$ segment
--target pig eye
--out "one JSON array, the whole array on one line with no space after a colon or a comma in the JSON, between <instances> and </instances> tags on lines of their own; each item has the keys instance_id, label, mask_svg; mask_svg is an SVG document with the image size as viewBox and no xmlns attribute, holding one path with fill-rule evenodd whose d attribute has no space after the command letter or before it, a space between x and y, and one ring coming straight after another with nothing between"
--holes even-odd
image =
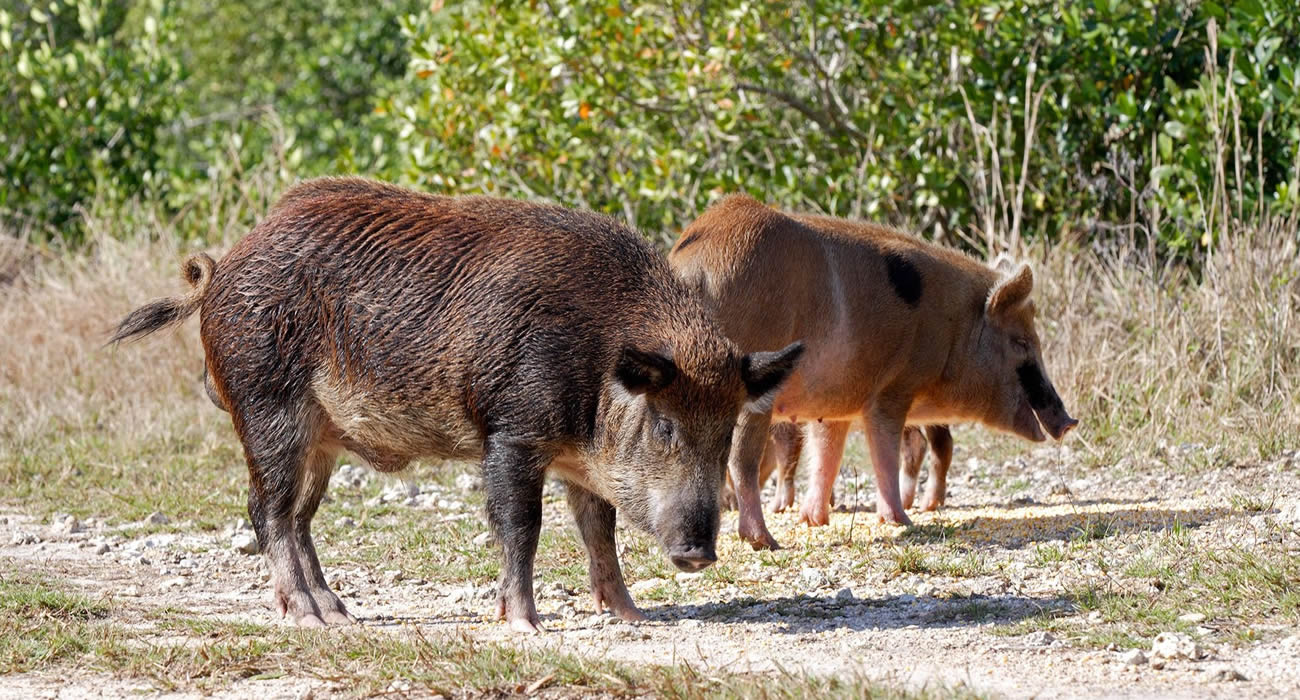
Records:
<instances>
[{"instance_id":1,"label":"pig eye","mask_svg":"<svg viewBox=\"0 0 1300 700\"><path fill-rule=\"evenodd\" d=\"M664 418L656 419L653 429L653 432L657 440L666 445L673 445L675 438L675 427L672 421Z\"/></svg>"},{"instance_id":2,"label":"pig eye","mask_svg":"<svg viewBox=\"0 0 1300 700\"><path fill-rule=\"evenodd\" d=\"M1026 353L1030 351L1030 345L1027 339L1019 337L1013 337L1012 340L1013 345L1018 349Z\"/></svg>"}]
</instances>

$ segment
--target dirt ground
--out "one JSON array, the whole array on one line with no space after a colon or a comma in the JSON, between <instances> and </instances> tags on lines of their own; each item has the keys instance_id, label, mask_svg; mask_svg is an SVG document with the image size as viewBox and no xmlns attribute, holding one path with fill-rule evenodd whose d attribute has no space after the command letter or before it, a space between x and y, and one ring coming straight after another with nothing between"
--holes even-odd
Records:
<instances>
[{"instance_id":1,"label":"dirt ground","mask_svg":"<svg viewBox=\"0 0 1300 700\"><path fill-rule=\"evenodd\" d=\"M1184 475L1118 469L1112 474L1070 473L1053 451L1037 459L1019 459L988 469L956 463L947 509L917 517L914 531L880 526L871 512L840 507L829 527L810 531L791 514L768 514L775 534L790 551L832 549L829 566L775 566L734 540L734 513L724 517L723 555L739 574L723 582L697 574L628 582L650 622L632 625L595 612L586 590L570 590L539 571L538 602L547 634L518 638L491 617L494 591L491 585L424 581L372 562L326 566L330 582L366 627L551 647L636 664L689 664L705 672L802 672L834 675L857 674L909 689L963 687L987 695L1017 698L1152 697L1300 697L1300 633L1288 619L1241 622L1228 607L1222 614L1178 619L1200 658L1156 661L1148 638L1131 645L1107 643L1090 629L1123 627L1069 594L1082 582L1106 580L1123 592L1141 585L1141 577L1117 573L1145 553L1158 555L1174 530L1192 547L1228 543L1248 548L1256 541L1300 554L1299 456L1294 453L1270 464L1221 468ZM262 560L230 545L238 531L140 533L140 524L45 522L13 510L0 513L0 567L38 575L95 599L111 600L120 621L160 608L179 609L203 619L275 624ZM0 677L0 698L128 697L159 691L149 683L100 674L67 678L61 673L39 671ZM322 697L348 690L327 678L285 677L240 681L216 692L217 697ZM979 565L908 565L908 555L928 552L959 552ZM569 517L559 501L547 505L548 528ZM896 563L872 567L855 560L881 553ZM1054 564L1048 562L1072 545L1082 554ZM869 503L870 483L863 477L857 499ZM319 546L327 561L338 545L325 540ZM1128 645L1152 659L1134 665ZM414 692L398 682L389 688L398 695ZM420 493L419 484L397 485ZM841 502L856 498L842 490Z\"/></svg>"}]
</instances>

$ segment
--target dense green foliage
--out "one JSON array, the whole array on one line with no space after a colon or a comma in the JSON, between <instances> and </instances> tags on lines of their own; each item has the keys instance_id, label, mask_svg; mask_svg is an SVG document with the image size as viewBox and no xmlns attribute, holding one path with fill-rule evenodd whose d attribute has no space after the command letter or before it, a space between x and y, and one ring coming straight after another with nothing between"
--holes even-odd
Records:
<instances>
[{"instance_id":1,"label":"dense green foliage","mask_svg":"<svg viewBox=\"0 0 1300 700\"><path fill-rule=\"evenodd\" d=\"M91 200L155 199L180 212L206 183L269 162L287 177L359 171L444 192L488 192L550 199L614 213L665 239L720 193L743 190L782 205L878 219L997 246L1016 235L1148 238L1179 254L1207 245L1234 220L1300 208L1298 185L1300 20L1289 0L1252 0L1223 4L1185 0L992 0L673 3L647 7L600 0L519 3L326 0L275 4L197 0L40 0L30 6L1 14L0 215L76 236L75 207Z\"/></svg>"}]
</instances>

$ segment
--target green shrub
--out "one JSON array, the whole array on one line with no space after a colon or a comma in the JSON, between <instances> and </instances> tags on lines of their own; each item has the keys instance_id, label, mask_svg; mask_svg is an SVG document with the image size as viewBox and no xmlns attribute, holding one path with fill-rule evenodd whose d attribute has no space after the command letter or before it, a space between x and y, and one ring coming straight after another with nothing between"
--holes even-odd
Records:
<instances>
[{"instance_id":1,"label":"green shrub","mask_svg":"<svg viewBox=\"0 0 1300 700\"><path fill-rule=\"evenodd\" d=\"M160 131L176 117L179 107L176 85L184 76L173 50L175 38L170 27L160 20L153 7L144 8L139 32L125 32L126 3L116 0L58 1L0 10L0 126L0 216L12 225L76 232L77 208L99 196L111 199L140 194L156 194L168 178L161 168L166 158Z\"/></svg>"},{"instance_id":2,"label":"green shrub","mask_svg":"<svg viewBox=\"0 0 1300 700\"><path fill-rule=\"evenodd\" d=\"M654 231L679 227L722 191L746 190L776 203L908 224L939 234L975 230L995 241L1024 232L1053 236L1068 232L1100 237L1143 228L1175 253L1211 241L1226 207L1234 217L1269 207L1295 208L1297 115L1294 67L1300 48L1289 0L1252 0L1224 8L1210 2L1015 0L948 0L941 2L824 2L811 5L740 0L647 7L597 0L560 3L461 3L408 18L411 68L383 104L401 126L399 175L439 191L544 196L617 214Z\"/></svg>"}]
</instances>

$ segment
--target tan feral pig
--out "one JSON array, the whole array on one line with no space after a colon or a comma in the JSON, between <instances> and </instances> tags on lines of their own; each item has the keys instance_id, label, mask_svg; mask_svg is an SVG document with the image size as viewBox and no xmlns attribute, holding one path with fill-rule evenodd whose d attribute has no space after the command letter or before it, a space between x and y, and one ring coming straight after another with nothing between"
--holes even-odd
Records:
<instances>
[{"instance_id":1,"label":"tan feral pig","mask_svg":"<svg viewBox=\"0 0 1300 700\"><path fill-rule=\"evenodd\" d=\"M627 620L643 619L625 587L615 548L615 514L654 535L674 565L689 572L714 562L720 495L732 431L743 406L767 406L802 351L796 342L777 352L741 353L719 329L703 302L674 277L663 258L636 233L604 216L552 206L484 197L453 198L428 195L360 179L318 179L293 188L219 263L200 253L182 267L189 294L150 303L122 320L110 343L138 337L199 313L209 396L231 416L250 470L249 513L270 569L276 608L305 627L355 620L325 582L309 529L340 451L353 452L379 471L393 472L422 457L481 461L488 518L503 554L497 611L518 632L541 629L533 594L533 565L541 526L543 477L550 473L566 481L568 502L587 552L594 603Z\"/></svg>"},{"instance_id":2,"label":"tan feral pig","mask_svg":"<svg viewBox=\"0 0 1300 700\"><path fill-rule=\"evenodd\" d=\"M758 491L759 464L772 419L808 423L805 443L812 451L813 472L801 516L813 525L827 524L831 491L851 421L863 420L878 488L878 514L886 521L909 524L899 490L900 442L905 426L975 421L1037 441L1045 439L1043 429L1059 440L1077 422L1068 415L1045 371L1035 327L1031 269L1024 265L1005 275L962 254L880 226L829 217L782 214L746 196L730 196L709 209L685 230L669 257L679 275L708 298L725 332L744 352L765 351L802 338L808 351L766 412L743 412L733 442L729 471L736 485L740 535L756 547L777 547L763 520Z\"/></svg>"}]
</instances>

